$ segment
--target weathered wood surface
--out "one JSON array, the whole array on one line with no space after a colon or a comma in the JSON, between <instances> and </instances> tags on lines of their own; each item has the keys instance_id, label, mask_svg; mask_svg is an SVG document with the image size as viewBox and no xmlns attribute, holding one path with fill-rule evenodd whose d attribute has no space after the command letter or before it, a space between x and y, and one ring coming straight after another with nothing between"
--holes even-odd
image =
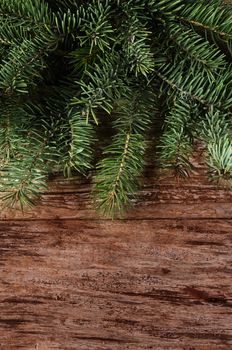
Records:
<instances>
[{"instance_id":1,"label":"weathered wood surface","mask_svg":"<svg viewBox=\"0 0 232 350\"><path fill-rule=\"evenodd\" d=\"M75 179L70 183L60 179L53 180L38 207L23 214L19 212L2 212L0 224L0 299L1 303L0 324L0 349L7 350L23 349L28 350L149 350L227 350L232 349L232 200L232 192L222 187L217 188L203 176L204 168L201 164L196 164L196 170L190 182L177 184L171 177L158 181L151 169L147 170L145 179L134 208L121 220L112 221L100 218L91 207L88 184L86 180Z\"/></svg>"},{"instance_id":2,"label":"weathered wood surface","mask_svg":"<svg viewBox=\"0 0 232 350\"><path fill-rule=\"evenodd\" d=\"M187 180L178 182L172 176L157 179L157 174L153 167L146 170L145 175L142 180L141 189L135 201L132 209L127 212L126 218L131 220L135 218L139 220L160 218L164 219L195 218L232 218L232 191L226 186L217 186L209 181L206 175L204 165L194 161L195 170L191 177L191 181ZM61 178L55 178L50 184L48 190L43 193L40 201L35 210L29 210L24 213L19 210L3 210L0 214L0 220L16 220L29 219L34 220L38 218L43 220L52 219L73 219L94 220L99 218L94 208L90 194L91 191L88 179L75 178L71 181Z\"/></svg>"},{"instance_id":3,"label":"weathered wood surface","mask_svg":"<svg viewBox=\"0 0 232 350\"><path fill-rule=\"evenodd\" d=\"M85 221L84 220L58 220L30 222L26 221L2 223L0 231L1 235L1 276L2 280L1 295L2 306L0 323L1 337L0 341L1 349L115 349L209 349L232 349L232 299L231 280L232 264L231 220L167 220L117 221L113 223L109 221Z\"/></svg>"}]
</instances>

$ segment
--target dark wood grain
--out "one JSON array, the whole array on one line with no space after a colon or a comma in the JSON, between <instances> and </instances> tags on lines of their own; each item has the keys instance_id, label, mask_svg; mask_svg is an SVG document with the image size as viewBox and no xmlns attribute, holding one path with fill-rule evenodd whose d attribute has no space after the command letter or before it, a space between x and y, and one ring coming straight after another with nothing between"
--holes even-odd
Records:
<instances>
[{"instance_id":1,"label":"dark wood grain","mask_svg":"<svg viewBox=\"0 0 232 350\"><path fill-rule=\"evenodd\" d=\"M94 210L91 199L89 180L76 178L69 181L58 178L53 179L37 207L24 213L17 211L2 211L0 223L0 349L51 350L206 350L232 350L232 191L222 186L216 186L206 179L204 165L197 161L191 181L177 181L172 177L160 178L154 170L148 167L140 191L132 209L122 218L114 221L101 218Z\"/></svg>"},{"instance_id":2,"label":"dark wood grain","mask_svg":"<svg viewBox=\"0 0 232 350\"><path fill-rule=\"evenodd\" d=\"M161 218L165 219L170 218L176 219L183 218L223 218L227 219L232 218L232 192L228 187L222 186L216 186L210 183L204 175L198 173L197 176L192 176L191 180L178 182L173 178L160 179L155 172L154 174L150 174L144 179L137 197L133 202L133 208L127 211L124 219L133 219L137 218L139 220ZM39 219L76 219L91 220L100 219L94 208L89 181L82 179L74 179L70 180L57 178L53 181L51 181L47 191L42 194L41 199L35 209L25 211L23 214L21 210L3 210L0 214L0 220L19 220L28 219L32 220Z\"/></svg>"},{"instance_id":3,"label":"dark wood grain","mask_svg":"<svg viewBox=\"0 0 232 350\"><path fill-rule=\"evenodd\" d=\"M232 241L231 236L232 220L128 220L114 222L97 220L75 220L25 221L2 223L0 228L1 242L1 272L2 284L0 296L2 306L0 324L1 336L0 343L2 349L171 349L232 349L232 292L231 283L232 261Z\"/></svg>"}]
</instances>

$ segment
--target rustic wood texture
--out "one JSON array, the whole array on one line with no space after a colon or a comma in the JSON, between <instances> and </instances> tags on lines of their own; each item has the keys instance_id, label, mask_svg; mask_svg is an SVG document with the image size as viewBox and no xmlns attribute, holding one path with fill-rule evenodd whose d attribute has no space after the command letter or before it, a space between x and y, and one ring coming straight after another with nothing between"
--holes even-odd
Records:
<instances>
[{"instance_id":1,"label":"rustic wood texture","mask_svg":"<svg viewBox=\"0 0 232 350\"><path fill-rule=\"evenodd\" d=\"M1 303L0 326L0 349L7 350L21 349L30 350L149 350L227 350L232 349L232 210L231 206L232 192L224 187L216 187L205 178L203 164L195 162L196 170L190 182L177 182L171 177L159 180L151 168L147 169L141 190L135 203L135 208L130 210L124 218L113 221L100 218L93 209L89 194L90 190L88 180L74 179L70 182L57 178L51 181L48 191L42 195L41 203L34 209L23 214L19 211L2 211L0 225L0 299Z\"/></svg>"}]
</instances>

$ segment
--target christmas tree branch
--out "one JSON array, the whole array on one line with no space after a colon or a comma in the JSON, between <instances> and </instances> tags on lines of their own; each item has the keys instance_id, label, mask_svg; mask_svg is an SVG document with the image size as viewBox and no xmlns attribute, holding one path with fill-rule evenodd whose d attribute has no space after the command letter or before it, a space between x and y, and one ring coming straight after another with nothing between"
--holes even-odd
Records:
<instances>
[{"instance_id":1,"label":"christmas tree branch","mask_svg":"<svg viewBox=\"0 0 232 350\"><path fill-rule=\"evenodd\" d=\"M154 112L151 107L152 106L149 94L146 96L146 92L134 92L127 98L120 102L117 112L117 118L114 125L117 131L111 143L103 152L105 157L98 163L96 176L94 178L94 185L93 189L95 196L95 202L97 207L104 215L113 217L115 213L122 213L124 206L129 204L131 199L134 195L138 187L138 177L142 171L144 166L144 157L147 146L146 137L147 131L152 119L152 115Z\"/></svg>"},{"instance_id":2,"label":"christmas tree branch","mask_svg":"<svg viewBox=\"0 0 232 350\"><path fill-rule=\"evenodd\" d=\"M180 97L177 97L172 108L171 109L165 119L164 132L161 137L158 148L159 150L159 157L160 165L164 168L168 168L174 171L175 175L183 177L189 176L189 172L192 170L192 166L189 160L189 157L191 153L191 137L189 132L190 128L191 114L191 105L187 101Z\"/></svg>"},{"instance_id":3,"label":"christmas tree branch","mask_svg":"<svg viewBox=\"0 0 232 350\"><path fill-rule=\"evenodd\" d=\"M230 120L218 110L211 110L206 116L205 120L202 123L201 133L201 137L205 143L206 151L206 163L208 167L210 178L218 180L223 179L232 181L232 125Z\"/></svg>"}]
</instances>

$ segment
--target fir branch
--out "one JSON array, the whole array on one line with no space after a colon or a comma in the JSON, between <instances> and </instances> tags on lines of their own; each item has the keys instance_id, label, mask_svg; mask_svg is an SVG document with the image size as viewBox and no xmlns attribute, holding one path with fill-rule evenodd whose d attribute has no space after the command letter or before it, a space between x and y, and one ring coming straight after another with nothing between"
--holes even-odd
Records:
<instances>
[{"instance_id":1,"label":"fir branch","mask_svg":"<svg viewBox=\"0 0 232 350\"><path fill-rule=\"evenodd\" d=\"M52 26L53 31L57 31L58 35L60 36L60 40L66 40L66 38L69 34L71 36L72 40L76 41L78 37L77 32L81 25L82 21L81 17L80 12L81 11L77 10L73 14L68 8L67 12L63 12L59 11L54 15L54 23Z\"/></svg>"},{"instance_id":2,"label":"fir branch","mask_svg":"<svg viewBox=\"0 0 232 350\"><path fill-rule=\"evenodd\" d=\"M41 57L44 53L41 48L36 46L34 43L27 40L24 40L20 46L15 46L11 49L7 58L4 63L0 67L0 87L5 94L10 94L14 91L24 93L28 93L28 83L33 84L32 78L39 77L39 71L44 68L44 63Z\"/></svg>"},{"instance_id":3,"label":"fir branch","mask_svg":"<svg viewBox=\"0 0 232 350\"><path fill-rule=\"evenodd\" d=\"M44 37L41 31L40 34L32 40L24 39L22 43L19 45L16 44L11 47L7 57L5 58L0 66L0 89L2 89L5 94L9 95L14 92L24 93L28 93L29 86L35 85L35 79L41 78L41 71L46 67L44 58L48 53L49 49L53 50L52 46L57 42L53 35L50 39Z\"/></svg>"},{"instance_id":4,"label":"fir branch","mask_svg":"<svg viewBox=\"0 0 232 350\"><path fill-rule=\"evenodd\" d=\"M136 14L137 13L129 13L127 20L122 23L120 30L120 35L118 40L122 42L122 48L126 58L128 61L128 67L130 67L130 71L134 71L136 76L140 73L146 76L153 71L154 65L154 60L153 55L151 51L150 44L150 39L149 37L151 33L146 28L140 21Z\"/></svg>"},{"instance_id":5,"label":"fir branch","mask_svg":"<svg viewBox=\"0 0 232 350\"><path fill-rule=\"evenodd\" d=\"M230 63L232 36L231 7L226 7L218 0L128 0L96 0L92 1L76 0L0 0L0 93L1 107L0 134L1 190L7 192L6 201L10 205L20 201L21 205L31 204L45 185L47 174L63 170L66 176L75 170L86 175L93 166L97 125L103 123L102 112L109 114L107 121L115 132L110 145L103 150L103 159L98 162L94 188L94 196L97 206L103 213L112 217L130 203L138 188L138 179L144 166L147 143L147 135L151 134L157 99L159 100L159 127L163 122L164 130L160 140L160 158L164 168L173 169L182 175L188 175L191 169L189 160L192 138L199 136L195 129L198 124L204 131L200 137L206 145L206 157L211 176L227 178L231 177L231 125L226 124L231 116L232 100L232 67Z\"/></svg>"},{"instance_id":6,"label":"fir branch","mask_svg":"<svg viewBox=\"0 0 232 350\"><path fill-rule=\"evenodd\" d=\"M43 121L44 134L40 135L36 130L30 132L19 151L16 158L7 163L2 171L0 184L0 188L3 193L1 199L6 207L14 207L20 205L22 210L25 206L32 206L42 190L46 187L47 171L47 162L52 156L50 144L50 138L52 137L53 133L50 127L52 126Z\"/></svg>"},{"instance_id":7,"label":"fir branch","mask_svg":"<svg viewBox=\"0 0 232 350\"><path fill-rule=\"evenodd\" d=\"M96 176L94 178L94 185L93 190L95 197L95 202L98 210L107 216L112 217L117 213L122 213L123 208L129 204L131 199L135 194L138 187L138 177L142 171L145 163L144 157L147 146L146 137L147 132L152 119L153 112L151 106L150 94L135 92L123 101L122 100L118 108L117 113L118 117L113 125L117 131L111 143L103 152L105 157L98 163Z\"/></svg>"},{"instance_id":8,"label":"fir branch","mask_svg":"<svg viewBox=\"0 0 232 350\"><path fill-rule=\"evenodd\" d=\"M0 168L4 169L5 165L11 161L15 157L16 157L22 146L25 141L25 138L23 134L23 129L24 131L26 121L28 122L27 115L22 107L17 105L15 100L15 105L7 104L2 102L0 111L1 115L0 128Z\"/></svg>"},{"instance_id":9,"label":"fir branch","mask_svg":"<svg viewBox=\"0 0 232 350\"><path fill-rule=\"evenodd\" d=\"M136 191L138 186L136 179L143 169L144 163L144 154L146 147L144 139L141 135L131 133L131 131L127 131L126 133L118 133L109 147L104 152L105 158L97 165L97 174L94 179L95 183L94 188L95 200L96 206L100 212L107 216L112 217L118 212L121 213L125 206L129 204L131 199Z\"/></svg>"},{"instance_id":10,"label":"fir branch","mask_svg":"<svg viewBox=\"0 0 232 350\"><path fill-rule=\"evenodd\" d=\"M225 59L225 55L223 55L217 47L211 44L206 41L198 34L194 32L190 29L178 23L172 22L168 23L168 34L170 39L179 50L184 52L189 60L194 60L207 69L210 75L211 70L216 71L214 70L225 68L226 63ZM214 78L211 72L210 77Z\"/></svg>"},{"instance_id":11,"label":"fir branch","mask_svg":"<svg viewBox=\"0 0 232 350\"><path fill-rule=\"evenodd\" d=\"M70 177L73 171L77 171L83 175L85 175L92 168L93 154L94 154L93 145L96 141L96 135L94 127L91 123L86 123L86 120L82 116L79 111L72 108L68 112L69 121L63 124L59 141L60 147L58 148L61 156L60 162L63 169L64 175Z\"/></svg>"},{"instance_id":12,"label":"fir branch","mask_svg":"<svg viewBox=\"0 0 232 350\"><path fill-rule=\"evenodd\" d=\"M0 16L7 16L23 21L28 21L33 25L38 23L49 26L52 20L52 14L44 0L20 0L22 1L14 0L0 0Z\"/></svg>"},{"instance_id":13,"label":"fir branch","mask_svg":"<svg viewBox=\"0 0 232 350\"><path fill-rule=\"evenodd\" d=\"M87 124L90 118L98 125L98 119L96 114L96 110L102 109L109 114L113 111L113 103L114 99L120 97L125 91L125 86L119 76L117 76L117 63L115 62L118 57L115 53L114 57L110 55L104 61L100 60L100 63L95 63L93 68L86 71L81 81L77 82L81 90L81 94L77 97L73 97L71 102L71 106L77 106L81 108L81 114L84 119L85 117Z\"/></svg>"},{"instance_id":14,"label":"fir branch","mask_svg":"<svg viewBox=\"0 0 232 350\"><path fill-rule=\"evenodd\" d=\"M223 74L219 79L214 78L213 82L204 71L199 69L198 62L192 62L188 63L184 60L180 60L176 54L174 61L172 63L166 64L165 63L160 66L159 70L155 70L156 75L166 84L161 87L165 92L165 85L171 88L173 94L177 93L187 97L194 101L194 100L209 107L213 105L220 107L222 104L223 97L225 92L224 83L226 79L226 75Z\"/></svg>"},{"instance_id":15,"label":"fir branch","mask_svg":"<svg viewBox=\"0 0 232 350\"><path fill-rule=\"evenodd\" d=\"M223 84L224 90L224 92L221 97L222 102L221 103L221 111L223 111L223 110L227 113L231 110L232 106L232 65L231 63L227 65L226 69L223 74L220 78L221 84Z\"/></svg>"},{"instance_id":16,"label":"fir branch","mask_svg":"<svg viewBox=\"0 0 232 350\"><path fill-rule=\"evenodd\" d=\"M191 113L191 105L187 101L180 97L177 97L172 108L171 109L165 119L164 128L164 132L161 137L158 148L159 150L159 157L160 165L164 168L168 168L174 171L175 175L183 177L189 176L189 172L192 170L192 166L189 160L189 157L191 153L191 140L192 138L189 131L190 127Z\"/></svg>"},{"instance_id":17,"label":"fir branch","mask_svg":"<svg viewBox=\"0 0 232 350\"><path fill-rule=\"evenodd\" d=\"M206 0L199 0L198 2L192 1L183 8L180 15L176 17L184 23L188 24L203 30L211 32L227 40L232 38L232 23L231 16L232 12L230 6L223 5L222 2L213 0L208 1ZM205 10L207 6L207 11Z\"/></svg>"},{"instance_id":18,"label":"fir branch","mask_svg":"<svg viewBox=\"0 0 232 350\"><path fill-rule=\"evenodd\" d=\"M27 26L22 26L22 25L21 21L17 21L7 18L3 17L5 16L0 16L1 31L0 34L0 43L7 46L17 43L18 44L22 42L22 40L28 38L31 32L31 29Z\"/></svg>"},{"instance_id":19,"label":"fir branch","mask_svg":"<svg viewBox=\"0 0 232 350\"><path fill-rule=\"evenodd\" d=\"M108 0L106 0L103 2L99 0L93 0L92 2L87 4L87 7L83 6L80 9L81 16L82 20L82 25L81 30L84 34L77 36L80 40L80 45L83 46L86 44L90 49L90 54L95 47L97 47L103 52L110 49L113 39L112 35L113 29L110 20L109 22L110 16L110 5Z\"/></svg>"},{"instance_id":20,"label":"fir branch","mask_svg":"<svg viewBox=\"0 0 232 350\"><path fill-rule=\"evenodd\" d=\"M150 11L155 12L156 12L167 15L172 15L179 12L185 5L185 3L183 3L183 0L148 0L146 3L146 4Z\"/></svg>"},{"instance_id":21,"label":"fir branch","mask_svg":"<svg viewBox=\"0 0 232 350\"><path fill-rule=\"evenodd\" d=\"M217 110L215 111L211 110L206 116L206 118L202 121L201 126L201 139L205 142L206 152L206 163L208 167L208 172L211 179L219 180L223 179L232 181L232 126L231 121L229 124L229 119L227 120L226 116L222 114Z\"/></svg>"}]
</instances>

